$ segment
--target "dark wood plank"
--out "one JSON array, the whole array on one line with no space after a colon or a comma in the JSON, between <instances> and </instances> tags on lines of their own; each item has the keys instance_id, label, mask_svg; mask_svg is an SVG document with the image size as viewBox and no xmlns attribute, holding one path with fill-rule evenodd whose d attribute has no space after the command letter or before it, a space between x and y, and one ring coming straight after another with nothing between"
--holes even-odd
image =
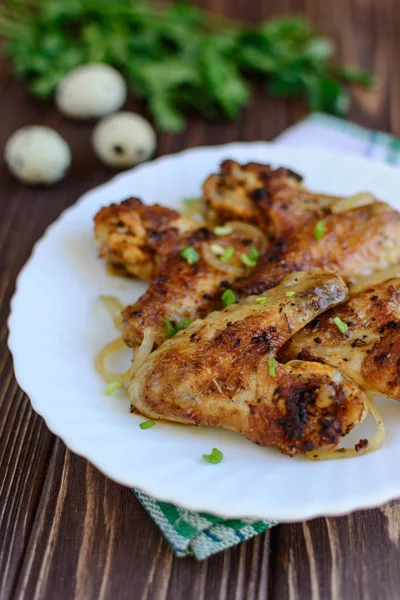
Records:
<instances>
[{"instance_id":1,"label":"dark wood plank","mask_svg":"<svg viewBox=\"0 0 400 600\"><path fill-rule=\"evenodd\" d=\"M73 455L49 432L13 379L11 361L6 345L6 319L17 273L27 258L34 242L65 207L74 202L82 193L113 175L95 159L90 147L91 125L71 122L61 117L53 107L33 101L10 75L3 61L0 65L0 147L14 129L28 123L42 123L57 128L70 144L75 158L66 180L48 189L30 189L17 183L1 165L0 175L0 598L86 599L97 598L214 599L319 598L400 598L400 575L396 567L399 561L400 511L398 504L337 519L318 519L305 524L286 525L201 563L188 559L176 559L159 532L129 490L112 483L81 458ZM399 74L398 70L400 6L396 0L272 0L268 3L248 0L204 0L198 3L220 13L254 22L272 16L298 12L306 13L312 22L338 42L338 57L376 70L381 81L376 95L356 91L351 117L363 125L400 133ZM194 116L184 134L159 137L159 155L192 146L242 140L271 139L303 114L303 106L267 98L261 87L237 123L222 122L208 124ZM139 107L131 97L128 108Z\"/></svg>"},{"instance_id":2,"label":"dark wood plank","mask_svg":"<svg viewBox=\"0 0 400 600\"><path fill-rule=\"evenodd\" d=\"M366 600L391 599L399 598L399 575L398 568L400 557L400 502L394 502L378 510L363 511L337 519L318 519L295 525L281 525L277 531L272 533L272 572L270 584L273 598L279 598L323 600L328 597L334 600L361 598Z\"/></svg>"}]
</instances>

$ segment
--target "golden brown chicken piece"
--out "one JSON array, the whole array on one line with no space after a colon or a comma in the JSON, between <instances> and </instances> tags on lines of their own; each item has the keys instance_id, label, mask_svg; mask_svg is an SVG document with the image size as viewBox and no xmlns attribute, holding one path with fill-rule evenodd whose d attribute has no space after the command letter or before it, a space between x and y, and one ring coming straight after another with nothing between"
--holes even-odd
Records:
<instances>
[{"instance_id":1,"label":"golden brown chicken piece","mask_svg":"<svg viewBox=\"0 0 400 600\"><path fill-rule=\"evenodd\" d=\"M336 269L347 282L351 283L362 277L396 264L400 263L400 214L382 202L376 202L343 213L326 216L323 222L323 234L320 239L316 239L315 223L298 231L292 237L279 239L261 259L258 265L247 278L239 279L233 287L241 295L258 294L278 284L287 273L326 266Z\"/></svg>"},{"instance_id":2,"label":"golden brown chicken piece","mask_svg":"<svg viewBox=\"0 0 400 600\"><path fill-rule=\"evenodd\" d=\"M161 259L171 251L176 249L182 237L199 228L199 224L183 217L176 211L158 205L146 206L138 198L131 198L118 204L113 204L107 207L103 207L95 216L95 236L100 255L110 265L121 273L147 280L153 279L158 272Z\"/></svg>"},{"instance_id":3,"label":"golden brown chicken piece","mask_svg":"<svg viewBox=\"0 0 400 600\"><path fill-rule=\"evenodd\" d=\"M123 319L122 335L127 344L134 347L141 343L145 329L149 327L154 331L156 346L167 338L166 318L175 326L179 326L183 322L203 317L213 310L224 307L221 296L241 274L249 273L251 269L244 264L241 257L256 247L244 232L235 231L223 236L217 236L204 227L191 233L162 263L157 277L136 303L127 307L122 313ZM221 255L213 255L215 265L206 261L204 256L207 249L210 253L216 245L220 252L230 250L233 254L226 263L220 261ZM181 249L188 246L197 252L198 260L191 265L180 254ZM228 268L230 272L224 272L224 268Z\"/></svg>"},{"instance_id":4,"label":"golden brown chicken piece","mask_svg":"<svg viewBox=\"0 0 400 600\"><path fill-rule=\"evenodd\" d=\"M161 418L184 423L220 427L241 433L254 443L265 446L275 446L288 455L320 448L331 449L336 447L341 437L350 431L363 417L365 396L355 385L337 370L329 366L298 361L282 365L275 361L276 352L290 336L323 311L346 298L347 289L342 279L333 273L315 270L291 275L279 286L257 298L253 297L209 315L203 320L198 320L154 351L139 369L129 385L129 391L133 409L151 418Z\"/></svg>"},{"instance_id":5,"label":"golden brown chicken piece","mask_svg":"<svg viewBox=\"0 0 400 600\"><path fill-rule=\"evenodd\" d=\"M400 400L400 278L395 278L369 287L343 304L330 310L309 324L286 343L280 353L280 358L284 361L299 359L311 361L320 361L338 368L364 389ZM346 331L342 333L333 320L336 316L340 318L339 325L344 322Z\"/></svg>"},{"instance_id":6,"label":"golden brown chicken piece","mask_svg":"<svg viewBox=\"0 0 400 600\"><path fill-rule=\"evenodd\" d=\"M219 224L229 220L239 220L255 224L274 239L288 234L310 223L314 223L329 213L329 208L338 198L311 193L301 184L302 177L291 170L283 167L274 169L268 164L250 163L241 165L232 160L226 160L221 163L220 173L210 175L203 185L203 210L207 223Z\"/></svg>"}]
</instances>

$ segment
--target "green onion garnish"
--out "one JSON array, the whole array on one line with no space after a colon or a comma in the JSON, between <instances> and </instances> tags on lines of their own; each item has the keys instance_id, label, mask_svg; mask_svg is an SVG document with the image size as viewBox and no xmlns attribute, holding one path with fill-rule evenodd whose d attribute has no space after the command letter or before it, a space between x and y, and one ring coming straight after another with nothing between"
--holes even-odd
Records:
<instances>
[{"instance_id":1,"label":"green onion garnish","mask_svg":"<svg viewBox=\"0 0 400 600\"><path fill-rule=\"evenodd\" d=\"M174 336L176 334L177 330L173 323L172 322L169 318L165 318L164 322L166 330L166 334L168 338L170 338Z\"/></svg>"},{"instance_id":2,"label":"green onion garnish","mask_svg":"<svg viewBox=\"0 0 400 600\"><path fill-rule=\"evenodd\" d=\"M203 454L202 456L205 461L212 464L217 464L221 462L223 458L223 454L221 451L214 447L212 450L211 454Z\"/></svg>"},{"instance_id":3,"label":"green onion garnish","mask_svg":"<svg viewBox=\"0 0 400 600\"><path fill-rule=\"evenodd\" d=\"M260 255L258 251L255 247L251 247L247 253L248 254L241 254L240 259L241 257L241 260L246 266L254 268L257 264L258 259Z\"/></svg>"},{"instance_id":4,"label":"green onion garnish","mask_svg":"<svg viewBox=\"0 0 400 600\"><path fill-rule=\"evenodd\" d=\"M226 225L224 226L216 226L213 231L215 235L220 236L228 235L228 234L232 233L232 227Z\"/></svg>"},{"instance_id":5,"label":"green onion garnish","mask_svg":"<svg viewBox=\"0 0 400 600\"><path fill-rule=\"evenodd\" d=\"M253 260L257 261L260 255L259 251L253 246L252 246L247 253L247 256L252 260Z\"/></svg>"},{"instance_id":6,"label":"green onion garnish","mask_svg":"<svg viewBox=\"0 0 400 600\"><path fill-rule=\"evenodd\" d=\"M189 265L196 263L200 259L200 255L199 254L193 247L189 246L185 248L178 254L187 261Z\"/></svg>"},{"instance_id":7,"label":"green onion garnish","mask_svg":"<svg viewBox=\"0 0 400 600\"><path fill-rule=\"evenodd\" d=\"M176 324L176 328L178 332L179 331L186 329L192 322L192 320L190 319L183 319Z\"/></svg>"},{"instance_id":8,"label":"green onion garnish","mask_svg":"<svg viewBox=\"0 0 400 600\"><path fill-rule=\"evenodd\" d=\"M224 304L226 306L233 305L236 301L236 297L234 293L231 289L226 289L222 295L221 296L221 300Z\"/></svg>"},{"instance_id":9,"label":"green onion garnish","mask_svg":"<svg viewBox=\"0 0 400 600\"><path fill-rule=\"evenodd\" d=\"M341 333L344 334L346 333L348 329L348 325L342 321L340 317L338 316L337 316L333 318L333 321L338 328Z\"/></svg>"},{"instance_id":10,"label":"green onion garnish","mask_svg":"<svg viewBox=\"0 0 400 600\"><path fill-rule=\"evenodd\" d=\"M156 424L155 421L151 420L147 420L140 423L140 428L143 429L147 429L152 427Z\"/></svg>"},{"instance_id":11,"label":"green onion garnish","mask_svg":"<svg viewBox=\"0 0 400 600\"><path fill-rule=\"evenodd\" d=\"M257 297L255 300L256 303L258 304L265 305L267 302L268 301L266 297Z\"/></svg>"},{"instance_id":12,"label":"green onion garnish","mask_svg":"<svg viewBox=\"0 0 400 600\"><path fill-rule=\"evenodd\" d=\"M124 387L125 384L121 381L116 380L114 381L109 382L105 389L105 394L108 396L112 395L113 393L116 389Z\"/></svg>"},{"instance_id":13,"label":"green onion garnish","mask_svg":"<svg viewBox=\"0 0 400 600\"><path fill-rule=\"evenodd\" d=\"M253 260L246 254L242 254L241 253L240 258L242 262L245 266L253 268L257 265L257 261Z\"/></svg>"},{"instance_id":14,"label":"green onion garnish","mask_svg":"<svg viewBox=\"0 0 400 600\"><path fill-rule=\"evenodd\" d=\"M225 250L221 245L217 244L211 244L210 248L214 255L223 255Z\"/></svg>"},{"instance_id":15,"label":"green onion garnish","mask_svg":"<svg viewBox=\"0 0 400 600\"><path fill-rule=\"evenodd\" d=\"M233 247L229 247L225 249L219 260L224 263L228 262L232 257L234 254L234 249Z\"/></svg>"},{"instance_id":16,"label":"green onion garnish","mask_svg":"<svg viewBox=\"0 0 400 600\"><path fill-rule=\"evenodd\" d=\"M269 372L269 374L270 376L275 378L276 376L276 360L273 358L268 360Z\"/></svg>"},{"instance_id":17,"label":"green onion garnish","mask_svg":"<svg viewBox=\"0 0 400 600\"><path fill-rule=\"evenodd\" d=\"M314 236L316 240L319 240L324 236L326 223L325 220L321 220L317 222L317 223L314 230Z\"/></svg>"},{"instance_id":18,"label":"green onion garnish","mask_svg":"<svg viewBox=\"0 0 400 600\"><path fill-rule=\"evenodd\" d=\"M200 198L196 197L188 197L183 199L183 203L185 207L189 206L200 201Z\"/></svg>"},{"instance_id":19,"label":"green onion garnish","mask_svg":"<svg viewBox=\"0 0 400 600\"><path fill-rule=\"evenodd\" d=\"M287 297L291 297L295 295L295 291L287 291L286 293L285 291L285 296Z\"/></svg>"}]
</instances>

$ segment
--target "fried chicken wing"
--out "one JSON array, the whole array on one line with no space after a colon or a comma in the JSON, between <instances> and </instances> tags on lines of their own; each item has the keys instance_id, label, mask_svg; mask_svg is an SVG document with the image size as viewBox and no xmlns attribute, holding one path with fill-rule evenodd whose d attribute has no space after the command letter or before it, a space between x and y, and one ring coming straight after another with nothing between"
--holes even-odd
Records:
<instances>
[{"instance_id":1,"label":"fried chicken wing","mask_svg":"<svg viewBox=\"0 0 400 600\"><path fill-rule=\"evenodd\" d=\"M364 389L400 400L400 278L394 278L369 287L343 304L328 311L310 323L286 343L279 355L282 361L296 359L320 361L338 368ZM339 317L348 330L342 333L332 319Z\"/></svg>"},{"instance_id":2,"label":"fried chicken wing","mask_svg":"<svg viewBox=\"0 0 400 600\"><path fill-rule=\"evenodd\" d=\"M351 283L362 277L396 264L400 263L400 214L382 202L375 202L343 213L326 216L323 223L323 236L317 240L314 224L297 231L292 237L279 239L262 258L259 264L248 277L238 280L235 284L235 290L242 295L258 294L278 284L285 275L291 272L326 266L336 269L347 282Z\"/></svg>"},{"instance_id":3,"label":"fried chicken wing","mask_svg":"<svg viewBox=\"0 0 400 600\"><path fill-rule=\"evenodd\" d=\"M256 224L272 238L276 239L306 225L310 222L316 222L329 212L329 208L337 199L333 197L310 193L301 183L302 177L289 169L282 167L274 169L268 164L250 163L241 165L232 160L226 160L221 163L220 172L209 176L203 185L203 212L208 223L213 224L221 224L228 220L238 220Z\"/></svg>"},{"instance_id":4,"label":"fried chicken wing","mask_svg":"<svg viewBox=\"0 0 400 600\"><path fill-rule=\"evenodd\" d=\"M95 216L95 236L100 256L110 265L121 273L147 280L151 280L157 275L162 258L178 247L182 238L191 232L199 228L199 224L183 217L176 211L158 205L146 206L138 198L131 198L118 204L113 204L107 207L103 207Z\"/></svg>"},{"instance_id":5,"label":"fried chicken wing","mask_svg":"<svg viewBox=\"0 0 400 600\"><path fill-rule=\"evenodd\" d=\"M297 361L282 365L275 361L276 352L290 336L326 309L345 299L347 289L342 279L334 273L316 270L291 275L279 286L257 298L253 297L209 315L203 320L198 320L154 351L136 373L129 386L132 408L151 418L161 418L184 423L207 425L229 429L240 433L256 444L276 447L289 456L319 448L330 449L336 447L341 437L360 421L364 412L364 394L349 380L337 370L327 365Z\"/></svg>"},{"instance_id":6,"label":"fried chicken wing","mask_svg":"<svg viewBox=\"0 0 400 600\"><path fill-rule=\"evenodd\" d=\"M190 265L181 255L179 245L162 263L157 277L136 303L127 307L123 312L123 324L122 334L127 344L134 347L141 343L145 329L149 327L153 330L157 346L168 336L164 320L169 319L175 326L185 320L191 320L203 317L213 310L224 307L220 297L232 284L239 275L251 271L242 261L241 256L255 246L249 245L248 235L239 231L231 233L222 237L216 236L207 228L200 228L184 239L183 247L188 246L198 253L198 261ZM222 270L227 264L219 261L217 254L213 257L216 264L210 264L205 258L206 248L210 253L216 244L219 252L228 251L232 252L228 267L230 272Z\"/></svg>"}]
</instances>

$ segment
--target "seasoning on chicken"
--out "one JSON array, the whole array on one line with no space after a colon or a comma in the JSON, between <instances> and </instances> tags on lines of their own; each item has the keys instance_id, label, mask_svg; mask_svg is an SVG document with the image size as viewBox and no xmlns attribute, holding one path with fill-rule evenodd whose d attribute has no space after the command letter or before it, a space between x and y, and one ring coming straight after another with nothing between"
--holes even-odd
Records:
<instances>
[{"instance_id":1,"label":"seasoning on chicken","mask_svg":"<svg viewBox=\"0 0 400 600\"><path fill-rule=\"evenodd\" d=\"M343 304L328 311L310 323L287 342L280 352L280 359L284 361L299 359L310 361L319 361L338 368L364 389L400 400L400 278L394 278L368 287Z\"/></svg>"},{"instance_id":2,"label":"seasoning on chicken","mask_svg":"<svg viewBox=\"0 0 400 600\"><path fill-rule=\"evenodd\" d=\"M280 238L261 259L258 265L250 275L235 282L234 290L241 295L258 294L278 284L287 273L325 266L336 269L347 282L351 283L362 277L396 264L400 263L400 214L389 206L381 202L374 202L339 214L331 214L322 221L299 230L290 237Z\"/></svg>"},{"instance_id":3,"label":"seasoning on chicken","mask_svg":"<svg viewBox=\"0 0 400 600\"><path fill-rule=\"evenodd\" d=\"M311 194L301 183L302 177L291 170L283 167L273 169L269 164L250 163L241 165L232 160L226 160L221 163L220 172L209 176L203 184L203 212L208 223L215 224L223 223L228 220L239 220L256 224L272 238L276 238L289 233L311 222L316 222L329 212L329 208L338 198L316 194Z\"/></svg>"},{"instance_id":4,"label":"seasoning on chicken","mask_svg":"<svg viewBox=\"0 0 400 600\"><path fill-rule=\"evenodd\" d=\"M274 360L278 350L295 332L326 309L345 299L347 289L342 279L334 273L314 270L290 275L277 287L259 297L252 297L218 312L211 313L203 320L198 320L166 342L150 355L136 373L129 386L132 408L151 418L162 418L177 422L226 428L240 433L256 444L277 447L283 453L291 456L298 452L335 448L343 435L347 434L363 417L365 396L355 385L337 370L327 365L297 361L283 365Z\"/></svg>"},{"instance_id":5,"label":"seasoning on chicken","mask_svg":"<svg viewBox=\"0 0 400 600\"><path fill-rule=\"evenodd\" d=\"M183 239L184 243L179 246L161 263L157 277L136 303L127 307L123 312L122 334L127 344L134 347L140 345L146 327L153 330L156 346L164 341L168 334L168 322L174 327L183 327L196 318L203 317L213 310L224 307L223 294L230 289L236 278L249 272L257 262L259 256L265 248L265 240L260 232L254 231L252 240L246 230L242 232L240 228L222 236L216 235L206 228L199 228Z\"/></svg>"},{"instance_id":6,"label":"seasoning on chicken","mask_svg":"<svg viewBox=\"0 0 400 600\"><path fill-rule=\"evenodd\" d=\"M151 280L157 275L162 258L172 250L176 250L182 237L199 228L199 224L183 217L177 212L168 208L158 205L146 206L138 198L131 198L120 203L101 208L95 217L95 236L100 256L110 265L121 273L147 280Z\"/></svg>"}]
</instances>

